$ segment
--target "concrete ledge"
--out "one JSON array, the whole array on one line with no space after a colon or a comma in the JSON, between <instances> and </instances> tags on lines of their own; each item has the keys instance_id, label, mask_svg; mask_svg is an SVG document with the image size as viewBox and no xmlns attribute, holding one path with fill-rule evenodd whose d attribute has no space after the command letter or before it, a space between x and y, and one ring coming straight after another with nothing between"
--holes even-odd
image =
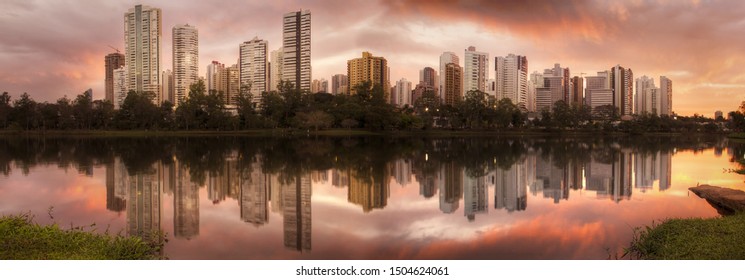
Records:
<instances>
[{"instance_id":1,"label":"concrete ledge","mask_svg":"<svg viewBox=\"0 0 745 280\"><path fill-rule=\"evenodd\" d=\"M745 212L745 192L738 190L707 185L701 185L688 189L698 196L704 199L716 209L719 214L724 215L731 215L740 212Z\"/></svg>"}]
</instances>

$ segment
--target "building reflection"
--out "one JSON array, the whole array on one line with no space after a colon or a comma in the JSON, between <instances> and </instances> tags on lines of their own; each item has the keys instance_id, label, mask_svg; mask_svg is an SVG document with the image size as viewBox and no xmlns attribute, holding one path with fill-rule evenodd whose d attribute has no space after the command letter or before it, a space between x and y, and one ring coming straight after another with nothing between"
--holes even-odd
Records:
<instances>
[{"instance_id":1,"label":"building reflection","mask_svg":"<svg viewBox=\"0 0 745 280\"><path fill-rule=\"evenodd\" d=\"M348 202L355 204L360 205L365 213L372 211L374 209L382 209L387 205L387 201L390 195L390 190L388 170L384 168L382 169L367 168L361 171L353 170L349 171L350 177L350 182L348 192Z\"/></svg>"},{"instance_id":2,"label":"building reflection","mask_svg":"<svg viewBox=\"0 0 745 280\"><path fill-rule=\"evenodd\" d=\"M586 173L587 179L587 190L594 191L599 199L610 199L615 202L630 199L632 192L632 160L633 156L630 150L624 149L619 150L607 150L593 156Z\"/></svg>"},{"instance_id":3,"label":"building reflection","mask_svg":"<svg viewBox=\"0 0 745 280\"><path fill-rule=\"evenodd\" d=\"M653 189L655 182L657 182L659 191L664 191L670 188L671 170L671 156L669 151L658 151L656 152L650 152L642 153L642 152L635 154L634 163L634 171L635 181L634 188L640 190L642 193Z\"/></svg>"},{"instance_id":4,"label":"building reflection","mask_svg":"<svg viewBox=\"0 0 745 280\"><path fill-rule=\"evenodd\" d=\"M462 168L451 162L443 164L441 171L441 176L439 176L440 181L439 185L441 189L439 190L440 204L440 210L444 213L454 213L459 207L459 202L463 194L463 175Z\"/></svg>"},{"instance_id":5,"label":"building reflection","mask_svg":"<svg viewBox=\"0 0 745 280\"><path fill-rule=\"evenodd\" d=\"M126 212L126 231L129 235L150 238L162 231L163 195L173 195L173 235L177 238L192 239L199 236L200 228L200 189L206 188L208 193L208 203L216 204L230 199L236 201L240 207L240 220L258 227L268 223L270 210L283 216L283 239L286 248L299 251L311 251L311 199L312 191L311 174L292 176L269 174L263 172L258 158L249 160L241 168L237 162L238 156L234 153L227 156L220 168L207 172L198 172L174 158L166 162L160 162L132 171L118 158L106 165L106 191L107 209L114 212Z\"/></svg>"}]
</instances>

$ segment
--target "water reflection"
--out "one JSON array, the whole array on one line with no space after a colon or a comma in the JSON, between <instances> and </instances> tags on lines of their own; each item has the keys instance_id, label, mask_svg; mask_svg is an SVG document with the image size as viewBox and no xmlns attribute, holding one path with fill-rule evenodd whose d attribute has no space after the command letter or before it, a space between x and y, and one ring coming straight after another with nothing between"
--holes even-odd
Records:
<instances>
[{"instance_id":1,"label":"water reflection","mask_svg":"<svg viewBox=\"0 0 745 280\"><path fill-rule=\"evenodd\" d=\"M0 166L6 176L16 169L27 175L38 164L53 164L61 168L73 167L91 177L95 166L105 167L105 209L126 216L126 233L146 237L153 231L169 232L178 240L200 239L203 199L216 206L226 204L237 205L235 219L258 230L273 224L281 224L283 235L273 237L279 239L287 250L309 253L313 250L313 189L323 185L345 192L348 205L366 216L386 211L398 188L414 188L423 201L434 201L430 209L472 223L491 215L510 215L528 210L530 205L543 200L555 205L571 200L570 195L582 194L618 204L631 199L633 193L664 192L672 187L672 157L679 151L700 151L714 147L720 155L726 149L732 159L742 157L741 149L716 138L569 139L449 138L328 138L308 139L209 137L205 138L63 139L15 138L0 139ZM174 214L170 223L164 223L164 206ZM336 217L323 213L316 217L323 224Z\"/></svg>"}]
</instances>

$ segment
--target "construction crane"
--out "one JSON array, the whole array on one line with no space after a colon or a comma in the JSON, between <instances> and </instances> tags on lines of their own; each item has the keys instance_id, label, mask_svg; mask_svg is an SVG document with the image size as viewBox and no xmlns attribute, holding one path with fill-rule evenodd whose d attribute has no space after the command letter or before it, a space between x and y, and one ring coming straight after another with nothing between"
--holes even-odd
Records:
<instances>
[{"instance_id":1,"label":"construction crane","mask_svg":"<svg viewBox=\"0 0 745 280\"><path fill-rule=\"evenodd\" d=\"M120 51L116 48L110 45L108 45L108 47L114 50L118 53L120 53Z\"/></svg>"}]
</instances>

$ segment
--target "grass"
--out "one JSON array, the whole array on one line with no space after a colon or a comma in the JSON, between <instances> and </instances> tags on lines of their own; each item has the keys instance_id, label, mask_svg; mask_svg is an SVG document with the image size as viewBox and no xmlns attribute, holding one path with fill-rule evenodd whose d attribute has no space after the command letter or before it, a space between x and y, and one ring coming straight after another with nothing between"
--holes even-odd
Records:
<instances>
[{"instance_id":1,"label":"grass","mask_svg":"<svg viewBox=\"0 0 745 280\"><path fill-rule=\"evenodd\" d=\"M62 229L56 224L45 226L34 223L31 216L26 214L22 215L0 217L0 259L11 260L128 260L161 259L162 243L156 244L145 241L137 237L126 237L119 235L113 236L106 234L98 234L79 227L71 229Z\"/></svg>"},{"instance_id":2,"label":"grass","mask_svg":"<svg viewBox=\"0 0 745 280\"><path fill-rule=\"evenodd\" d=\"M696 218L684 219L670 219L658 225L636 230L630 247L626 249L626 255L632 258L645 259L688 260L720 260L724 259L737 260L745 260L745 214L741 213L736 215L707 219Z\"/></svg>"}]
</instances>

